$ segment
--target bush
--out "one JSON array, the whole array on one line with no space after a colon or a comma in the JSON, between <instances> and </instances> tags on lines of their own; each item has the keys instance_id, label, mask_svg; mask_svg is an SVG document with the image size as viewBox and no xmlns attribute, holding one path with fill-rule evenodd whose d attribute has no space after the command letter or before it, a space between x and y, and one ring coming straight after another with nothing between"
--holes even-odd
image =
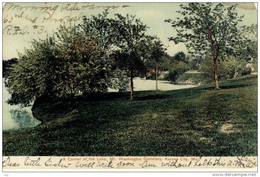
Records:
<instances>
[{"instance_id":1,"label":"bush","mask_svg":"<svg viewBox=\"0 0 260 177\"><path fill-rule=\"evenodd\" d=\"M184 62L180 61L181 62L176 62L174 63L172 68L170 69L169 73L165 76L165 80L168 80L174 83L176 83L177 80L179 76L186 72L188 69L187 63L186 65Z\"/></svg>"},{"instance_id":2,"label":"bush","mask_svg":"<svg viewBox=\"0 0 260 177\"><path fill-rule=\"evenodd\" d=\"M247 69L243 70L241 74L242 76L247 75L252 73L252 69L249 67L250 68L245 68Z\"/></svg>"},{"instance_id":3,"label":"bush","mask_svg":"<svg viewBox=\"0 0 260 177\"><path fill-rule=\"evenodd\" d=\"M184 73L184 74L178 77L177 82L179 83L183 83L188 80L189 80L193 83L191 84L204 84L209 83L213 81L214 80L205 73Z\"/></svg>"},{"instance_id":4,"label":"bush","mask_svg":"<svg viewBox=\"0 0 260 177\"><path fill-rule=\"evenodd\" d=\"M111 81L111 83L109 83L109 86L113 89L115 89L119 91L119 92L123 92L128 90L129 78L128 80L127 74L118 69L115 71L114 72L114 77Z\"/></svg>"},{"instance_id":5,"label":"bush","mask_svg":"<svg viewBox=\"0 0 260 177\"><path fill-rule=\"evenodd\" d=\"M246 60L240 59L236 59L235 57L231 56L226 56L223 61L218 61L218 76L220 80L223 79L231 79L244 74L249 74L248 68L246 66L247 63ZM201 66L201 71L206 73L209 77L214 78L214 71L213 66L213 62L210 58L205 60L204 60Z\"/></svg>"}]
</instances>

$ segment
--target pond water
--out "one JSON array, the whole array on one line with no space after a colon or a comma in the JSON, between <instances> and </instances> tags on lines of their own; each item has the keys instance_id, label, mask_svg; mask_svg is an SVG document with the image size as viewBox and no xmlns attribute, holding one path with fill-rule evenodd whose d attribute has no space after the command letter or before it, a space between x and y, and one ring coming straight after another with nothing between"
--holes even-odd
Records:
<instances>
[{"instance_id":1,"label":"pond water","mask_svg":"<svg viewBox=\"0 0 260 177\"><path fill-rule=\"evenodd\" d=\"M32 114L31 107L22 107L18 105L9 105L7 102L7 101L10 97L11 96L4 85L3 83L3 87L2 94L3 94L2 101L2 106L3 126L3 130L13 130L26 128L33 127L41 123L40 121L34 118Z\"/></svg>"},{"instance_id":2,"label":"pond water","mask_svg":"<svg viewBox=\"0 0 260 177\"><path fill-rule=\"evenodd\" d=\"M3 83L3 130L13 130L17 129L33 127L41 123L40 121L34 118L32 114L31 107L22 107L18 105L11 105L7 104L7 101L10 97L10 95ZM156 88L156 81L154 80L148 80L140 78L136 77L138 78L134 78L134 90L137 91L142 91L155 90ZM158 89L163 91L170 90L176 90L189 88L193 87L197 87L194 85L174 85L167 81L163 81L159 80L158 83ZM110 92L117 92L117 90L111 89L107 90Z\"/></svg>"}]
</instances>

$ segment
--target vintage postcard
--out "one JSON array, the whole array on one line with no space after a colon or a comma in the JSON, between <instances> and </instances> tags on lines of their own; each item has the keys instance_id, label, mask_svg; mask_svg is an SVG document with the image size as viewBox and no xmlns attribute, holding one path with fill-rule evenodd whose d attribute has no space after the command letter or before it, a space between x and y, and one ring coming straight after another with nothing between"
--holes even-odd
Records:
<instances>
[{"instance_id":1,"label":"vintage postcard","mask_svg":"<svg viewBox=\"0 0 260 177\"><path fill-rule=\"evenodd\" d=\"M257 3L193 2L142 3L112 2L107 3L89 2L54 2L7 2L2 4L2 66L2 124L2 149L3 153L2 162L3 172L26 171L160 171L213 171L246 172L253 177L257 171L258 161L257 80L258 76L257 31Z\"/></svg>"}]
</instances>

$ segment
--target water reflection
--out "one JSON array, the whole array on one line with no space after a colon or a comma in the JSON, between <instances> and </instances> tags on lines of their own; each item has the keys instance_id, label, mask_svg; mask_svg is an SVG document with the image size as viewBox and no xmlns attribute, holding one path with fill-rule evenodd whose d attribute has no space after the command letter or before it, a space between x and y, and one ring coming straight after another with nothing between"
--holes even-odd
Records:
<instances>
[{"instance_id":1,"label":"water reflection","mask_svg":"<svg viewBox=\"0 0 260 177\"><path fill-rule=\"evenodd\" d=\"M18 128L22 128L35 127L33 126L38 125L39 121L37 121L37 120L33 118L32 113L27 110L25 109L27 108L23 108L19 109L14 109L10 110L11 116L11 117L14 121L18 127Z\"/></svg>"},{"instance_id":2,"label":"water reflection","mask_svg":"<svg viewBox=\"0 0 260 177\"><path fill-rule=\"evenodd\" d=\"M22 107L18 105L9 105L7 102L7 101L10 97L10 95L6 88L4 87L4 83L3 85L3 130L14 130L26 128L33 127L41 123L40 121L34 118L31 111L31 107Z\"/></svg>"}]
</instances>

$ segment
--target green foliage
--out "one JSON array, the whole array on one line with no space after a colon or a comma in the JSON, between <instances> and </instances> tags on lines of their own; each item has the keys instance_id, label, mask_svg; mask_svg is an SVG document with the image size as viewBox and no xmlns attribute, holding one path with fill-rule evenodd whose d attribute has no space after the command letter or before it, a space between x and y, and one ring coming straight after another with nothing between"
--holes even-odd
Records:
<instances>
[{"instance_id":1,"label":"green foliage","mask_svg":"<svg viewBox=\"0 0 260 177\"><path fill-rule=\"evenodd\" d=\"M181 62L179 61L186 63L188 63L188 59L185 54L184 52L179 52L177 53L176 53L172 59L172 62Z\"/></svg>"},{"instance_id":2,"label":"green foliage","mask_svg":"<svg viewBox=\"0 0 260 177\"><path fill-rule=\"evenodd\" d=\"M133 100L133 91L134 93L133 79L136 73L145 73L145 66L144 61L146 58L146 50L148 43L150 37L145 34L146 30L147 30L147 26L145 25L138 19L135 16L129 15L124 16L120 14L115 14L115 19L113 25L113 29L116 33L116 41L115 46L117 47L117 51L112 54L114 58L118 68L127 72L127 74L130 78L130 100Z\"/></svg>"},{"instance_id":3,"label":"green foliage","mask_svg":"<svg viewBox=\"0 0 260 177\"><path fill-rule=\"evenodd\" d=\"M178 83L185 83L185 81L189 81L193 84L205 84L213 82L213 78L208 76L208 74L204 73L186 73L182 74L182 75L178 77L177 82Z\"/></svg>"},{"instance_id":4,"label":"green foliage","mask_svg":"<svg viewBox=\"0 0 260 177\"><path fill-rule=\"evenodd\" d=\"M147 50L145 50L148 56L146 62L145 60L145 64L148 71L148 69L154 68L155 73L146 73L146 79L152 79L156 80L156 90L158 90L158 75L160 66L163 60L162 61L162 57L165 55L165 51L166 49L162 43L159 39L160 38L155 37L154 39L153 37L149 44Z\"/></svg>"},{"instance_id":5,"label":"green foliage","mask_svg":"<svg viewBox=\"0 0 260 177\"><path fill-rule=\"evenodd\" d=\"M225 57L225 58L222 62L221 60L219 65L220 69L220 73L219 74L220 78L225 79L229 79L234 78L238 76L242 75L242 74L246 69L246 61L244 60L238 60L232 56L228 56L230 57Z\"/></svg>"},{"instance_id":6,"label":"green foliage","mask_svg":"<svg viewBox=\"0 0 260 177\"><path fill-rule=\"evenodd\" d=\"M145 52L147 56L146 57L145 64L147 69L150 68L156 68L156 65L161 65L163 59L161 58L166 55L165 51L166 49L162 43L159 38L155 37L151 37L150 40L148 37L148 44L149 45L145 46L144 52Z\"/></svg>"},{"instance_id":7,"label":"green foliage","mask_svg":"<svg viewBox=\"0 0 260 177\"><path fill-rule=\"evenodd\" d=\"M3 67L3 78L7 78L9 75L11 71L12 65L18 62L18 59L17 58L13 58L8 60L4 60L2 61Z\"/></svg>"},{"instance_id":8,"label":"green foliage","mask_svg":"<svg viewBox=\"0 0 260 177\"><path fill-rule=\"evenodd\" d=\"M257 25L253 24L250 26L242 26L240 30L240 35L241 35L243 39L243 43L242 43L239 45L237 47L239 51L239 57L246 59L247 61L252 59L255 61L257 61Z\"/></svg>"},{"instance_id":9,"label":"green foliage","mask_svg":"<svg viewBox=\"0 0 260 177\"><path fill-rule=\"evenodd\" d=\"M52 93L52 88L55 82L52 79L55 70L58 65L54 65L54 61L56 61L56 57L54 55L54 38L50 37L45 40L33 41L31 50L27 49L25 51L25 55L19 54L19 59L17 64L14 64L11 72L7 80L5 80L8 90L12 96L10 101L9 99L9 104L16 104L20 103L24 104L28 104L34 100L41 95L46 93L47 89L50 94ZM46 69L52 71L54 72L46 72Z\"/></svg>"},{"instance_id":10,"label":"green foliage","mask_svg":"<svg viewBox=\"0 0 260 177\"><path fill-rule=\"evenodd\" d=\"M140 72L145 73L145 65L144 61L147 60L146 49L148 49L150 37L145 35L147 26L134 16L126 15L125 17L119 14L114 15L116 19L108 18L108 11L106 10L101 14L88 18L84 15L82 23L74 27L69 27L61 26L53 37L49 37L44 40L35 40L32 44L32 49L26 49L25 54L20 56L18 64L15 65L10 78L6 82L8 89L12 96L9 104L28 104L40 97L64 97L73 96L81 94L88 96L94 93L106 92L108 87L117 88L121 91L126 90L127 85L125 76L131 76L131 78ZM153 55L159 55L155 51Z\"/></svg>"},{"instance_id":11,"label":"green foliage","mask_svg":"<svg viewBox=\"0 0 260 177\"><path fill-rule=\"evenodd\" d=\"M149 37L145 35L146 29L147 31L147 26L145 25L138 19L135 16L129 15L124 16L120 14L116 14L115 16L115 20L113 26L113 30L117 33L116 40L119 41L115 44L118 49L114 54L114 58L116 58L116 64L117 62L119 68L128 72L133 71L139 72L144 70L144 64L145 50L148 45L147 41L148 43L147 37Z\"/></svg>"},{"instance_id":12,"label":"green foliage","mask_svg":"<svg viewBox=\"0 0 260 177\"><path fill-rule=\"evenodd\" d=\"M236 58L240 59L241 60L246 60L251 66L252 64L251 68L252 70L257 71L257 63L258 59L257 54L258 51L257 46L257 25L253 24L250 26L242 26L240 30L240 35L243 39L243 41L242 43L238 43L236 47L238 52L236 56Z\"/></svg>"},{"instance_id":13,"label":"green foliage","mask_svg":"<svg viewBox=\"0 0 260 177\"><path fill-rule=\"evenodd\" d=\"M246 60L241 59L239 60L232 56L226 56L224 60L222 60L218 61L219 70L218 68L218 70L220 79L231 79L239 76L244 75L248 72L248 68L246 66L247 63ZM207 59L206 59L202 62L201 66L200 71L205 72L209 77L214 78L213 62L211 60ZM250 74L251 72L247 73Z\"/></svg>"},{"instance_id":14,"label":"green foliage","mask_svg":"<svg viewBox=\"0 0 260 177\"><path fill-rule=\"evenodd\" d=\"M182 16L175 21L169 19L164 21L170 23L172 27L176 29L177 33L177 36L168 38L176 43L176 44L181 42L185 43L188 49L190 54L196 59L203 58L210 52L214 65L213 70L216 83L216 88L219 88L218 81L218 69L217 64L220 59L224 59L225 55L231 56L230 55L234 56L238 55L237 45L238 46L243 43L243 39L239 33L238 23L242 21L243 16L238 16L236 9L236 5L226 7L223 3L189 3L185 4L180 5L181 10L176 12Z\"/></svg>"},{"instance_id":15,"label":"green foliage","mask_svg":"<svg viewBox=\"0 0 260 177\"><path fill-rule=\"evenodd\" d=\"M108 18L109 13L107 9L106 10L102 12L102 13L95 16L93 14L91 17L83 16L83 22L77 26L83 31L84 35L85 36L89 39L96 41L96 42L99 47L100 52L101 50L102 57L106 58L106 60L109 60L109 55L113 53L113 47L117 44L118 40L116 40L118 35L116 30L115 29L115 20L111 18Z\"/></svg>"},{"instance_id":16,"label":"green foliage","mask_svg":"<svg viewBox=\"0 0 260 177\"><path fill-rule=\"evenodd\" d=\"M190 64L190 69L193 70L199 70L200 67L201 59L194 59L192 60L191 60L189 64Z\"/></svg>"},{"instance_id":17,"label":"green foliage","mask_svg":"<svg viewBox=\"0 0 260 177\"><path fill-rule=\"evenodd\" d=\"M189 66L187 60L188 60L186 56L183 52L178 52L172 57L170 57L170 63L168 67L169 71L169 72L165 77L164 79L167 80L172 81L170 82L176 83L177 80L179 76L180 76L188 70L189 70Z\"/></svg>"},{"instance_id":18,"label":"green foliage","mask_svg":"<svg viewBox=\"0 0 260 177\"><path fill-rule=\"evenodd\" d=\"M165 77L166 80L170 80L171 82L176 83L177 80L179 76L180 76L188 70L187 64L181 61L180 62L176 62L172 64L172 67L171 67L169 72Z\"/></svg>"},{"instance_id":19,"label":"green foliage","mask_svg":"<svg viewBox=\"0 0 260 177\"><path fill-rule=\"evenodd\" d=\"M67 96L68 94L75 95L81 93L85 93L89 94L93 93L104 92L107 90L107 83L110 77L110 70L108 62L106 58L102 57L101 51L98 45L97 41L91 40L75 27L69 28L62 27L56 34L58 40L56 45L56 49L58 61L61 61L59 68L60 72L58 72L60 77L62 81L60 83L56 83L56 87L59 88L59 92L65 95L58 95L59 97L63 96Z\"/></svg>"},{"instance_id":20,"label":"green foliage","mask_svg":"<svg viewBox=\"0 0 260 177\"><path fill-rule=\"evenodd\" d=\"M117 29L118 25L118 21L114 19L108 17L109 13L107 9L103 13L96 16L93 15L89 18L85 16L83 18L83 23L78 26L83 30L85 35L91 39L97 41L97 43L101 52L101 57L105 60L104 64L107 64L103 67L110 71L111 81L107 83L110 88L117 89L120 91L126 91L128 86L127 71L129 67L125 64L129 62L128 59L127 53L123 52L119 52L118 47L122 44L122 39ZM135 60L134 67L143 66L139 60Z\"/></svg>"},{"instance_id":21,"label":"green foliage","mask_svg":"<svg viewBox=\"0 0 260 177\"><path fill-rule=\"evenodd\" d=\"M96 42L88 38L74 27L67 27L61 26L59 30L53 37L49 37L44 40L33 41L31 49L26 49L24 55L20 55L19 62L15 64L10 75L6 81L8 89L12 96L8 103L12 104L16 104L20 103L24 104L28 104L41 96L56 97L61 97L74 96L78 94L103 92L107 90L107 81L110 76L109 69L106 68L106 60L101 56L99 48Z\"/></svg>"},{"instance_id":22,"label":"green foliage","mask_svg":"<svg viewBox=\"0 0 260 177\"><path fill-rule=\"evenodd\" d=\"M128 90L128 88L129 80L125 72L120 71L122 70L116 69L118 70L114 71L114 76L110 83L110 88L118 90L119 92L123 92Z\"/></svg>"},{"instance_id":23,"label":"green foliage","mask_svg":"<svg viewBox=\"0 0 260 177\"><path fill-rule=\"evenodd\" d=\"M211 50L212 44L209 38L212 33L213 40L215 47L217 56L219 56L223 53L232 52L234 45L242 39L239 35L237 35L239 31L237 27L238 22L242 21L243 16L239 17L236 11L236 5L226 7L221 3L189 3L180 5L181 11L177 11L182 17L174 21L170 19L164 21L169 23L176 29L177 33L177 37L170 37L169 39L175 42L176 44L180 42L184 42L187 46L191 54L202 56L206 53Z\"/></svg>"},{"instance_id":24,"label":"green foliage","mask_svg":"<svg viewBox=\"0 0 260 177\"><path fill-rule=\"evenodd\" d=\"M166 55L162 56L162 60L160 64L161 71L162 70L166 71L169 70L169 66L171 65L171 56L168 55L168 54L164 54Z\"/></svg>"}]
</instances>

